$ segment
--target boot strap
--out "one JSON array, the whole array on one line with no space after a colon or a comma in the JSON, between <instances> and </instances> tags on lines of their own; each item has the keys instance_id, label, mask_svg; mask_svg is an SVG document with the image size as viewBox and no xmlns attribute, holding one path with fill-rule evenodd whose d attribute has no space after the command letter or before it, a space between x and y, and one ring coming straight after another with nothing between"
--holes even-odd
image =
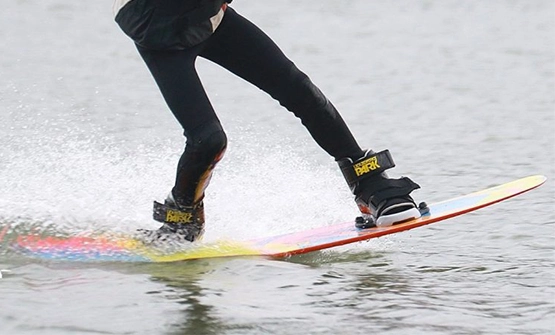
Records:
<instances>
[{"instance_id":1,"label":"boot strap","mask_svg":"<svg viewBox=\"0 0 555 335\"><path fill-rule=\"evenodd\" d=\"M385 150L377 153L371 153L370 156L366 156L354 163L347 160L338 161L342 172L347 182L351 186L367 178L381 173L388 169L395 167L395 164L389 150Z\"/></svg>"},{"instance_id":2,"label":"boot strap","mask_svg":"<svg viewBox=\"0 0 555 335\"><path fill-rule=\"evenodd\" d=\"M153 219L159 222L167 223L182 224L190 224L195 223L197 211L202 210L199 205L195 206L187 207L176 208L165 205L158 202L154 200L153 209Z\"/></svg>"},{"instance_id":3,"label":"boot strap","mask_svg":"<svg viewBox=\"0 0 555 335\"><path fill-rule=\"evenodd\" d=\"M395 198L402 198L408 196L413 191L420 188L420 186L407 177L403 177L399 179L378 179L374 182L368 184L357 198L362 200L369 205L371 205L377 209L380 205L387 200Z\"/></svg>"}]
</instances>

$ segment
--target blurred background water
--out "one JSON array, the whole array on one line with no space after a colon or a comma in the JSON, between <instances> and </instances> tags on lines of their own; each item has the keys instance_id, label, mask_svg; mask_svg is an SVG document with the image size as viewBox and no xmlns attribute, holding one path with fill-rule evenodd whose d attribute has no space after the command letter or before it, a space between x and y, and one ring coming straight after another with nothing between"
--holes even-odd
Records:
<instances>
[{"instance_id":1,"label":"blurred background water","mask_svg":"<svg viewBox=\"0 0 555 335\"><path fill-rule=\"evenodd\" d=\"M4 242L0 247L0 334L345 334L555 334L554 188L551 179L540 189L487 209L427 227L372 241L281 261L253 258L196 261L172 264L73 264L35 261L13 254ZM555 175L555 3L548 0L449 1L409 1L325 0L318 3L284 0L272 3L236 0L233 7L265 30L335 103L363 147L392 150L397 164L392 176L408 175L423 187L415 194L416 200L439 201L532 174ZM184 144L180 128L167 109L149 73L130 42L113 22L110 0L70 3L60 0L4 0L0 17L0 226L21 231L47 227L57 232L133 231L137 228L155 228L150 211L152 199L163 200L173 182L175 166ZM299 121L263 93L207 61L199 60L198 69L230 139L229 148L215 175L206 199L208 223L206 239L258 237L342 222L355 217L357 210L335 164L311 139Z\"/></svg>"}]
</instances>

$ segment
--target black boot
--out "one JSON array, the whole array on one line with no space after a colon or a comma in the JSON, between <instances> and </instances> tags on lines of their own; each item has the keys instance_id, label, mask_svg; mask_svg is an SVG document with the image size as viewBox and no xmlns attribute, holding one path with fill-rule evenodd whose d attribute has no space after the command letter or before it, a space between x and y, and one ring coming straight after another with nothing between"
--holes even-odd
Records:
<instances>
[{"instance_id":1,"label":"black boot","mask_svg":"<svg viewBox=\"0 0 555 335\"><path fill-rule=\"evenodd\" d=\"M140 230L144 237L150 242L167 241L169 240L179 242L193 242L201 239L204 232L204 227L205 223L203 202L201 201L192 206L180 206L171 193L163 204L154 201L153 212L153 218L157 221L164 223L158 230Z\"/></svg>"},{"instance_id":2,"label":"black boot","mask_svg":"<svg viewBox=\"0 0 555 335\"><path fill-rule=\"evenodd\" d=\"M193 136L188 136L186 148L180 159L178 166L175 185L163 204L155 201L153 209L153 218L164 224L156 231L141 231L147 234L147 240L153 241L158 240L168 240L180 242L187 241L191 242L199 240L203 235L205 222L203 201L204 197L204 192L210 181L213 169L223 156L227 142L225 134L218 123L207 126Z\"/></svg>"},{"instance_id":3,"label":"black boot","mask_svg":"<svg viewBox=\"0 0 555 335\"><path fill-rule=\"evenodd\" d=\"M421 187L408 178L390 179L384 171L395 166L392 158L388 150L377 153L368 150L363 157L355 161L349 158L341 159L338 163L345 178L355 197L356 202L363 216L357 219L357 227L364 228L375 226L387 226L420 217L420 212L409 193Z\"/></svg>"}]
</instances>

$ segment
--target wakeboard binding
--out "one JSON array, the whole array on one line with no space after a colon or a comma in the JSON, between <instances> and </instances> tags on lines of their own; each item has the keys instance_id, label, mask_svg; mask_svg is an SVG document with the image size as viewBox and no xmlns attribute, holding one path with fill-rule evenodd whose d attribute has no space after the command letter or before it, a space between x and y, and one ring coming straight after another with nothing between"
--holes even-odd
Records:
<instances>
[{"instance_id":1,"label":"wakeboard binding","mask_svg":"<svg viewBox=\"0 0 555 335\"><path fill-rule=\"evenodd\" d=\"M170 241L193 242L203 238L205 223L204 206L202 201L190 206L180 206L174 199L171 192L163 204L155 201L153 205L153 219L162 223L162 226L156 230L140 230L143 234L151 242Z\"/></svg>"},{"instance_id":2,"label":"wakeboard binding","mask_svg":"<svg viewBox=\"0 0 555 335\"><path fill-rule=\"evenodd\" d=\"M421 187L407 177L396 179L389 178L384 171L395 167L395 163L388 149L377 153L369 149L362 157L356 160L345 158L338 161L341 170L353 194L361 215L355 219L355 227L363 229L379 226L388 226L420 217L427 207L423 202L418 207L409 193Z\"/></svg>"}]
</instances>

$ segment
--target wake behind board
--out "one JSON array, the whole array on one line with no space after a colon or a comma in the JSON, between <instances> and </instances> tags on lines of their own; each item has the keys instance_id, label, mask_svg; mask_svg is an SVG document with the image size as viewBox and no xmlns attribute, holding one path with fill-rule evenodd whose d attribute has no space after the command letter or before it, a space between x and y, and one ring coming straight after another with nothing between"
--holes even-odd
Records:
<instances>
[{"instance_id":1,"label":"wake behind board","mask_svg":"<svg viewBox=\"0 0 555 335\"><path fill-rule=\"evenodd\" d=\"M473 211L513 197L542 185L546 180L544 176L538 175L528 177L470 194L429 205L429 212L420 218L391 226L360 229L356 228L353 221L309 230L245 241L218 241L211 243L200 242L188 245L176 251L169 252L146 245L132 237L106 235L98 236L47 237L36 235L26 235L17 237L12 246L13 249L33 258L72 261L88 261L99 262L103 261L122 262L170 262L206 258L246 256L266 256L280 258L334 247L396 233L437 222Z\"/></svg>"}]
</instances>

